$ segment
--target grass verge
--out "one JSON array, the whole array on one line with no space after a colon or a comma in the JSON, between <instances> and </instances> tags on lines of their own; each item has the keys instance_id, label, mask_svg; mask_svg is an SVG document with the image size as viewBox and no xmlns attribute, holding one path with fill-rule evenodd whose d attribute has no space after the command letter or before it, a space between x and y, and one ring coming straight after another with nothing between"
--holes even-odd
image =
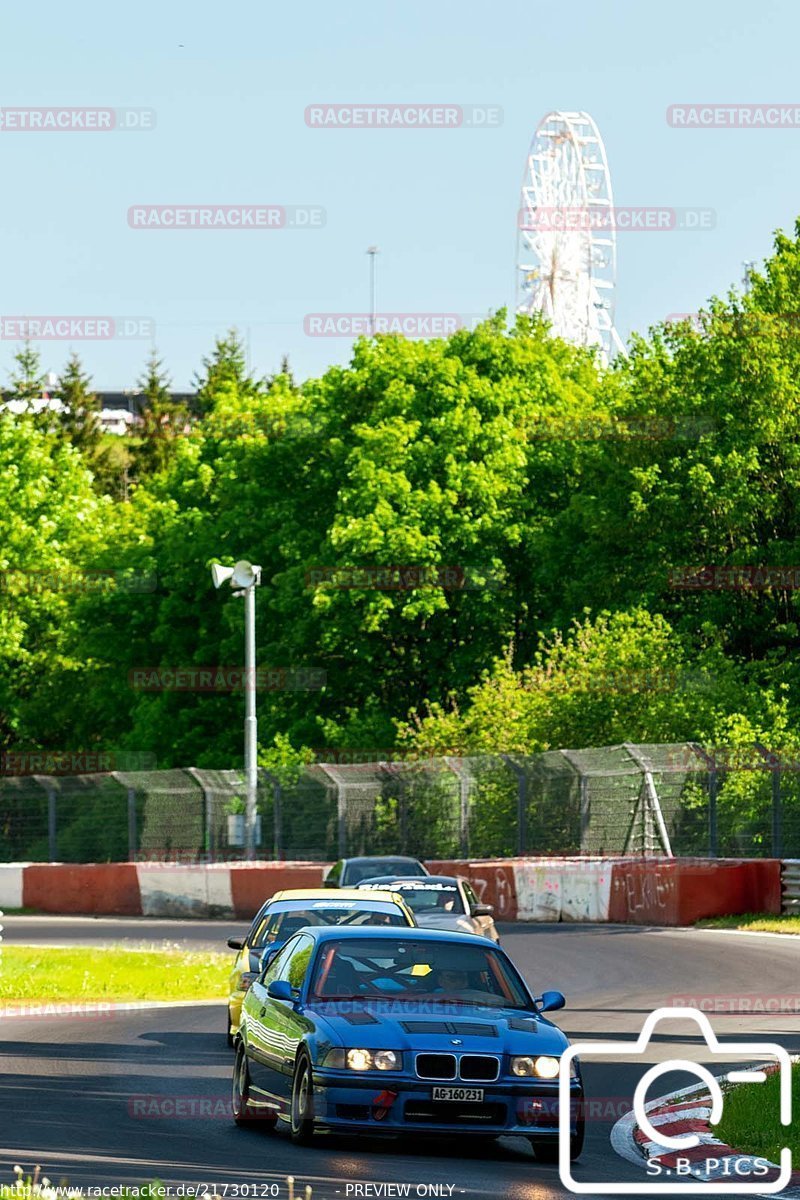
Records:
<instances>
[{"instance_id":1,"label":"grass verge","mask_svg":"<svg viewBox=\"0 0 800 1200\"><path fill-rule=\"evenodd\" d=\"M152 950L27 947L5 945L2 951L2 969L0 973L0 1001L112 1001L222 999L226 996L226 978L231 968L232 958L230 954L173 950Z\"/></svg>"},{"instance_id":2,"label":"grass verge","mask_svg":"<svg viewBox=\"0 0 800 1200\"><path fill-rule=\"evenodd\" d=\"M784 1127L779 1123L779 1073L774 1073L763 1083L737 1085L725 1094L723 1119L714 1129L715 1135L737 1150L778 1163L781 1149L785 1146L791 1147L794 1160L800 1151L800 1128L796 1121L792 1126ZM792 1107L794 1112L800 1100L800 1065L793 1067L792 1082Z\"/></svg>"},{"instance_id":3,"label":"grass verge","mask_svg":"<svg viewBox=\"0 0 800 1200\"><path fill-rule=\"evenodd\" d=\"M697 927L704 928L735 929L756 932L770 932L800 935L800 915L777 915L748 913L738 915L713 918L697 922Z\"/></svg>"}]
</instances>

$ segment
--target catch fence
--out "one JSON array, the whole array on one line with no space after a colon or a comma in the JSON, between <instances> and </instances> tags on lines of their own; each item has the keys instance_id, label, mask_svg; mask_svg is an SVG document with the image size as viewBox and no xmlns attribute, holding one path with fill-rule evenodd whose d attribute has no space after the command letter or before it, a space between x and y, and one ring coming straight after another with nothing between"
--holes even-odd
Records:
<instances>
[{"instance_id":1,"label":"catch fence","mask_svg":"<svg viewBox=\"0 0 800 1200\"><path fill-rule=\"evenodd\" d=\"M289 776L258 772L258 858L328 860L347 855L400 853L438 859L548 854L765 856L800 858L800 762L758 746L719 749L694 744L626 745L525 755L489 754L410 761L311 764ZM240 771L187 768L71 776L0 776L0 862L66 862L166 860L211 861L244 858L244 777Z\"/></svg>"}]
</instances>

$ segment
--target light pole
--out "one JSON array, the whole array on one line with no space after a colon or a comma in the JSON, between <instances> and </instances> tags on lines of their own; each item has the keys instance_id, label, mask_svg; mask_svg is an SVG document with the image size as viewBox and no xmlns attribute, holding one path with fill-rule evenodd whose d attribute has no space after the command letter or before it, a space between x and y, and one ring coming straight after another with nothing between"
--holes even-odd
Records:
<instances>
[{"instance_id":1,"label":"light pole","mask_svg":"<svg viewBox=\"0 0 800 1200\"><path fill-rule=\"evenodd\" d=\"M367 251L370 258L370 332L373 337L375 333L376 317L376 257L379 252L378 246L370 246Z\"/></svg>"},{"instance_id":2,"label":"light pole","mask_svg":"<svg viewBox=\"0 0 800 1200\"><path fill-rule=\"evenodd\" d=\"M247 795L246 804L246 829L245 842L247 859L254 859L256 852L257 781L256 656L255 631L255 587L260 586L261 568L241 559L233 568L214 563L211 568L212 579L216 589L227 581L234 590L234 596L244 596L245 604L245 703L244 742L244 765Z\"/></svg>"}]
</instances>

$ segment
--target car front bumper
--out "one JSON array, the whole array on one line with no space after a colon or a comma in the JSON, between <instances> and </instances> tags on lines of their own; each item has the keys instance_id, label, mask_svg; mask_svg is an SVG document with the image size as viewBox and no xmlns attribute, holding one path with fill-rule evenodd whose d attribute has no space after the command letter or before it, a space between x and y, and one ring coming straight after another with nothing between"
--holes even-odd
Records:
<instances>
[{"instance_id":1,"label":"car front bumper","mask_svg":"<svg viewBox=\"0 0 800 1200\"><path fill-rule=\"evenodd\" d=\"M353 1077L353 1072L314 1070L314 1105L316 1122L321 1127L342 1132L346 1130L386 1135L406 1132L440 1134L551 1136L558 1135L558 1082L500 1080L489 1084L456 1084L465 1087L482 1087L484 1095L482 1102L460 1101L433 1101L433 1089L437 1084L412 1078ZM570 1129L575 1133L579 1102L583 1099L582 1085L575 1079L570 1088Z\"/></svg>"}]
</instances>

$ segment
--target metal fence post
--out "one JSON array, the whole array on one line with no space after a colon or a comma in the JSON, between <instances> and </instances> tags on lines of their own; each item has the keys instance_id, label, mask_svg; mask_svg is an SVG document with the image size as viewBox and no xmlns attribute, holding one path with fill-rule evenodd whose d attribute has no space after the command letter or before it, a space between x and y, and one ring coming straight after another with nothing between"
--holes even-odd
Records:
<instances>
[{"instance_id":1,"label":"metal fence post","mask_svg":"<svg viewBox=\"0 0 800 1200\"><path fill-rule=\"evenodd\" d=\"M138 849L137 814L136 801L136 789L132 788L127 788L127 817L128 839L128 862L135 862Z\"/></svg>"},{"instance_id":2,"label":"metal fence post","mask_svg":"<svg viewBox=\"0 0 800 1200\"><path fill-rule=\"evenodd\" d=\"M761 743L755 741L754 746L764 758L767 767L771 773L771 840L772 857L781 859L783 852L782 815L781 759L779 755L769 750Z\"/></svg>"},{"instance_id":3,"label":"metal fence post","mask_svg":"<svg viewBox=\"0 0 800 1200\"><path fill-rule=\"evenodd\" d=\"M57 862L57 791L51 786L47 787L48 809L48 853L50 862Z\"/></svg>"},{"instance_id":4,"label":"metal fence post","mask_svg":"<svg viewBox=\"0 0 800 1200\"><path fill-rule=\"evenodd\" d=\"M718 787L718 775L715 762L709 773L708 790L708 823L709 857L717 857L719 853L718 824L717 811Z\"/></svg>"},{"instance_id":5,"label":"metal fence post","mask_svg":"<svg viewBox=\"0 0 800 1200\"><path fill-rule=\"evenodd\" d=\"M281 860L283 851L282 848L282 784L276 779L274 783L273 796L273 837L274 847L273 852L275 860Z\"/></svg>"},{"instance_id":6,"label":"metal fence post","mask_svg":"<svg viewBox=\"0 0 800 1200\"><path fill-rule=\"evenodd\" d=\"M772 768L772 853L774 858L782 859L783 851L783 837L782 828L783 824L782 799L782 777L779 760L776 759Z\"/></svg>"},{"instance_id":7,"label":"metal fence post","mask_svg":"<svg viewBox=\"0 0 800 1200\"><path fill-rule=\"evenodd\" d=\"M461 858L469 858L470 828L470 777L466 775L460 765L456 765L458 760L446 755L444 761L457 778L459 782L459 841Z\"/></svg>"},{"instance_id":8,"label":"metal fence post","mask_svg":"<svg viewBox=\"0 0 800 1200\"><path fill-rule=\"evenodd\" d=\"M340 859L347 855L347 802L342 785L333 772L333 764L318 763L319 767L325 775L333 784L336 790L337 808L337 854Z\"/></svg>"},{"instance_id":9,"label":"metal fence post","mask_svg":"<svg viewBox=\"0 0 800 1200\"><path fill-rule=\"evenodd\" d=\"M589 782L589 775L582 774L580 780L580 811L581 835L580 846L582 851L586 843L590 822L590 805Z\"/></svg>"},{"instance_id":10,"label":"metal fence post","mask_svg":"<svg viewBox=\"0 0 800 1200\"><path fill-rule=\"evenodd\" d=\"M517 850L518 856L525 856L527 845L527 824L528 784L527 773L509 754L504 753L499 756L515 774L517 778Z\"/></svg>"},{"instance_id":11,"label":"metal fence post","mask_svg":"<svg viewBox=\"0 0 800 1200\"><path fill-rule=\"evenodd\" d=\"M201 790L202 803L203 849L208 862L214 861L216 848L215 844L213 810L213 795L212 790L200 773L200 769L193 767L185 768L186 773L197 783Z\"/></svg>"}]
</instances>

